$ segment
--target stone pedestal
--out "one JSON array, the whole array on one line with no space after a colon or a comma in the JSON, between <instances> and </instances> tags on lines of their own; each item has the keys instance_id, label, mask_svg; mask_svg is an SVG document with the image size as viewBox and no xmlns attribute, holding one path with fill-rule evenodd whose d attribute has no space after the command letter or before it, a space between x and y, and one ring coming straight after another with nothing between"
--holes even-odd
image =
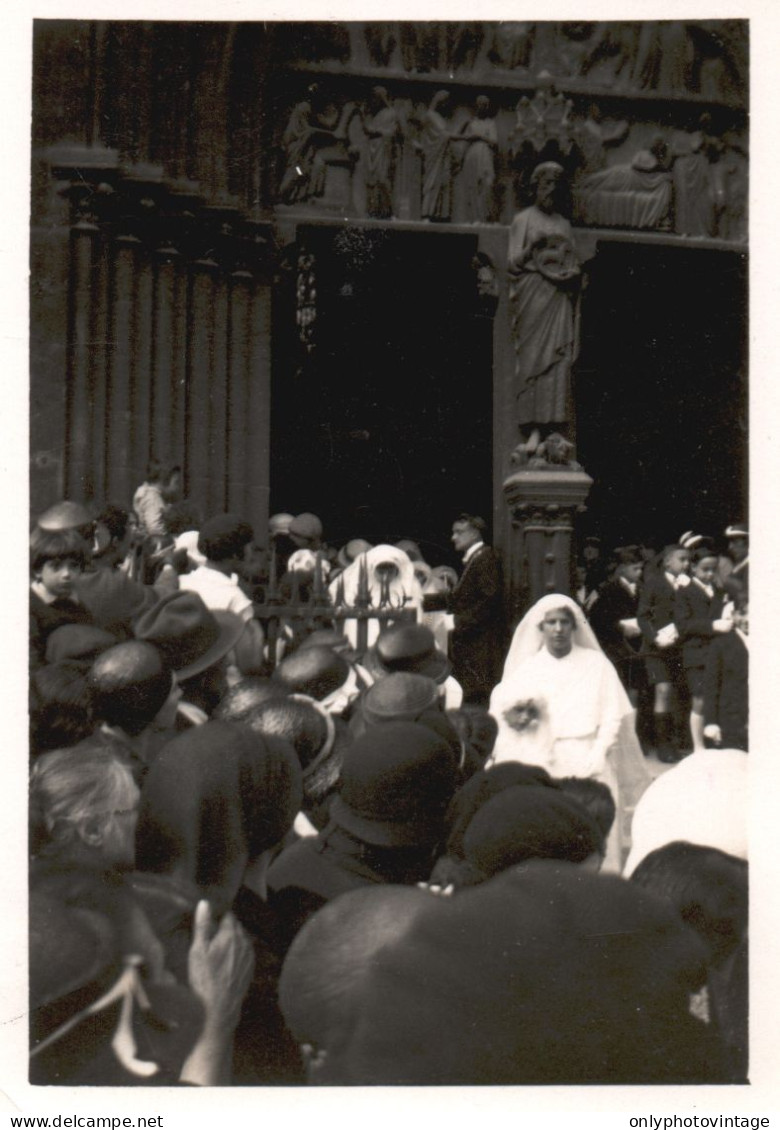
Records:
<instances>
[{"instance_id":1,"label":"stone pedestal","mask_svg":"<svg viewBox=\"0 0 780 1130\"><path fill-rule=\"evenodd\" d=\"M508 476L503 483L504 497L510 513L511 527L509 554L511 606L507 611L513 624L536 601L549 592L571 593L573 586L572 532L575 514L582 509L593 482L592 478L582 470L552 467L541 469L521 469Z\"/></svg>"}]
</instances>

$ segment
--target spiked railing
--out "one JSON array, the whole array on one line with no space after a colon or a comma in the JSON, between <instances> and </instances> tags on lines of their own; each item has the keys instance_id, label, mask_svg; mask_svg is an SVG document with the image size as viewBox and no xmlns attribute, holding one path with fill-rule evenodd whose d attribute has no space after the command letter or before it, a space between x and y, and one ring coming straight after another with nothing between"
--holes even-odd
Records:
<instances>
[{"instance_id":1,"label":"spiked railing","mask_svg":"<svg viewBox=\"0 0 780 1130\"><path fill-rule=\"evenodd\" d=\"M339 626L350 620L356 621L357 652L362 656L368 648L369 621L377 621L381 632L393 623L412 622L416 619L416 610L406 606L406 599L394 600L390 594L388 577L381 576L378 606L372 600L365 557L360 559L357 590L352 604L347 604L342 576L338 577L333 599L329 594L324 578L321 551L317 552L313 582L309 593L301 593L299 575L291 574L289 591L282 592L279 585L277 561L275 547L271 553L268 583L260 600L255 602L255 618L261 622L265 631L267 660L274 667L280 659L280 643L288 638L298 639L317 628Z\"/></svg>"}]
</instances>

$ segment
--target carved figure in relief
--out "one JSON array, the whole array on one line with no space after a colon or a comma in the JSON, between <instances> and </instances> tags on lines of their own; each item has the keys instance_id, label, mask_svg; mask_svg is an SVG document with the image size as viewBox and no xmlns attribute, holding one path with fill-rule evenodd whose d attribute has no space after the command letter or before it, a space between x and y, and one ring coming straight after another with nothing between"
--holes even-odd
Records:
<instances>
[{"instance_id":1,"label":"carved figure in relief","mask_svg":"<svg viewBox=\"0 0 780 1130\"><path fill-rule=\"evenodd\" d=\"M688 90L694 51L685 24L679 21L645 21L640 24L637 49L633 75L633 85L640 90L656 90L660 93L682 93Z\"/></svg>"},{"instance_id":2,"label":"carved figure in relief","mask_svg":"<svg viewBox=\"0 0 780 1130\"><path fill-rule=\"evenodd\" d=\"M673 148L674 164L673 171L675 198L675 231L684 235L717 237L735 239L741 238L739 218L744 219L745 191L740 201L734 190L738 187L742 153L732 133L719 137L713 133L710 114L702 114L700 121L700 129L691 134L676 138Z\"/></svg>"},{"instance_id":3,"label":"carved figure in relief","mask_svg":"<svg viewBox=\"0 0 780 1130\"><path fill-rule=\"evenodd\" d=\"M659 134L648 149L640 150L629 163L612 166L593 173L581 179L574 190L575 216L580 222L597 226L658 230L670 230L672 201L671 156L663 139Z\"/></svg>"},{"instance_id":4,"label":"carved figure in relief","mask_svg":"<svg viewBox=\"0 0 780 1130\"><path fill-rule=\"evenodd\" d=\"M452 211L453 179L457 161L452 142L459 136L449 128L449 123L443 114L449 103L449 92L440 89L434 96L429 107L423 114L420 141L413 143L423 154L422 215L425 219L441 221L450 220Z\"/></svg>"},{"instance_id":5,"label":"carved figure in relief","mask_svg":"<svg viewBox=\"0 0 780 1130\"><path fill-rule=\"evenodd\" d=\"M529 22L503 21L493 30L492 43L488 51L488 58L496 67L507 70L530 69L536 30L534 24Z\"/></svg>"},{"instance_id":6,"label":"carved figure in relief","mask_svg":"<svg viewBox=\"0 0 780 1130\"><path fill-rule=\"evenodd\" d=\"M574 133L579 151L582 156L582 173L586 175L599 170L604 167L606 159L606 148L620 143L628 136L629 124L627 120L603 120L599 105L591 104L588 117L575 123Z\"/></svg>"},{"instance_id":7,"label":"carved figure in relief","mask_svg":"<svg viewBox=\"0 0 780 1130\"><path fill-rule=\"evenodd\" d=\"M329 165L348 166L352 163L347 144L347 126L356 109L354 103L347 103L341 111L321 94L315 83L309 89L310 98L294 107L282 138L282 144L285 150L285 169L279 186L279 197L285 203L295 203L323 196L326 190L327 169Z\"/></svg>"},{"instance_id":8,"label":"carved figure in relief","mask_svg":"<svg viewBox=\"0 0 780 1130\"><path fill-rule=\"evenodd\" d=\"M534 170L531 180L536 192L535 203L517 213L510 228L508 253L510 314L515 357L516 400L517 422L525 441L535 450L542 433L560 432L564 437L573 429L571 374L579 349L579 299L581 271L573 241L570 222L555 210L555 197L564 169L556 162L545 162Z\"/></svg>"},{"instance_id":9,"label":"carved figure in relief","mask_svg":"<svg viewBox=\"0 0 780 1130\"><path fill-rule=\"evenodd\" d=\"M366 43L371 61L375 66L386 67L390 66L392 57L399 38L397 25L390 22L366 22L364 32Z\"/></svg>"},{"instance_id":10,"label":"carved figure in relief","mask_svg":"<svg viewBox=\"0 0 780 1130\"><path fill-rule=\"evenodd\" d=\"M582 76L595 85L625 89L631 79L637 51L639 28L638 24L625 21L597 23L588 44L588 53L582 61L580 72Z\"/></svg>"},{"instance_id":11,"label":"carved figure in relief","mask_svg":"<svg viewBox=\"0 0 780 1130\"><path fill-rule=\"evenodd\" d=\"M464 124L461 136L467 143L461 169L461 182L464 192L466 219L470 222L487 222L491 217L493 208L495 173L495 157L498 147L498 140L495 120L489 117L490 103L486 96L481 95L477 97L475 116Z\"/></svg>"},{"instance_id":12,"label":"carved figure in relief","mask_svg":"<svg viewBox=\"0 0 780 1130\"><path fill-rule=\"evenodd\" d=\"M362 121L363 142L361 146L366 192L366 211L369 216L382 218L394 215L394 194L396 173L403 135L403 127L401 116L383 86L373 87Z\"/></svg>"},{"instance_id":13,"label":"carved figure in relief","mask_svg":"<svg viewBox=\"0 0 780 1130\"><path fill-rule=\"evenodd\" d=\"M530 148L539 155L551 143L562 156L568 155L572 148L574 124L571 119L573 103L556 90L551 76L545 72L539 76L537 89L532 100L523 95L516 106L516 122L510 137L510 151L516 157L525 149Z\"/></svg>"}]
</instances>

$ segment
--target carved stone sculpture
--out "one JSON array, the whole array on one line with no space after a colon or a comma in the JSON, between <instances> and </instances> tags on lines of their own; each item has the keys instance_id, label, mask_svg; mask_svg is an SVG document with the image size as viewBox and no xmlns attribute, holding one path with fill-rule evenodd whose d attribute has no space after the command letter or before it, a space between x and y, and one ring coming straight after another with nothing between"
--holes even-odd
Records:
<instances>
[{"instance_id":1,"label":"carved stone sculpture","mask_svg":"<svg viewBox=\"0 0 780 1130\"><path fill-rule=\"evenodd\" d=\"M495 120L489 117L490 105L488 98L482 95L477 97L475 116L464 125L461 136L467 143L462 160L460 178L463 194L465 217L468 222L486 222L491 219L493 210L495 174L495 157L498 147L498 140Z\"/></svg>"},{"instance_id":2,"label":"carved stone sculpture","mask_svg":"<svg viewBox=\"0 0 780 1130\"><path fill-rule=\"evenodd\" d=\"M294 107L282 138L282 145L285 151L285 169L280 182L279 197L285 205L314 199L334 197L333 204L346 203L349 197L349 173L353 159L347 145L347 128L356 108L353 103L346 103L341 112L321 94L315 83L309 89L310 98ZM345 182L337 187L335 178L329 175L330 168L341 172L340 180Z\"/></svg>"},{"instance_id":3,"label":"carved stone sculpture","mask_svg":"<svg viewBox=\"0 0 780 1130\"><path fill-rule=\"evenodd\" d=\"M457 135L450 130L448 120L442 115L449 102L449 92L442 90L436 93L422 118L422 128L419 142L415 143L423 155L422 204L421 211L423 218L438 221L450 220L452 211L453 179L456 162L456 157L452 144Z\"/></svg>"},{"instance_id":4,"label":"carved stone sculpture","mask_svg":"<svg viewBox=\"0 0 780 1130\"><path fill-rule=\"evenodd\" d=\"M639 25L635 23L621 21L597 23L588 43L588 53L582 61L580 75L595 86L613 87L619 90L626 89L630 82L637 52Z\"/></svg>"},{"instance_id":5,"label":"carved stone sculpture","mask_svg":"<svg viewBox=\"0 0 780 1130\"><path fill-rule=\"evenodd\" d=\"M383 218L392 216L394 212L394 193L396 172L402 137L402 124L395 106L390 100L385 87L374 87L362 122L365 139L363 147L365 185L366 189L366 211L369 216Z\"/></svg>"},{"instance_id":6,"label":"carved stone sculpture","mask_svg":"<svg viewBox=\"0 0 780 1130\"><path fill-rule=\"evenodd\" d=\"M536 27L532 22L502 21L493 30L492 43L488 51L488 58L498 68L508 70L531 69Z\"/></svg>"},{"instance_id":7,"label":"carved stone sculpture","mask_svg":"<svg viewBox=\"0 0 780 1130\"><path fill-rule=\"evenodd\" d=\"M638 151L629 164L615 165L588 175L579 181L574 192L575 217L579 222L596 226L657 230L671 230L672 182L670 170L671 156L663 139L659 135L649 149Z\"/></svg>"},{"instance_id":8,"label":"carved stone sculpture","mask_svg":"<svg viewBox=\"0 0 780 1130\"><path fill-rule=\"evenodd\" d=\"M563 157L570 152L574 143L571 113L573 106L572 102L556 91L549 75L542 75L533 98L522 97L516 106L516 123L509 139L511 153L516 157L529 147L538 155L551 144Z\"/></svg>"},{"instance_id":9,"label":"carved stone sculpture","mask_svg":"<svg viewBox=\"0 0 780 1130\"><path fill-rule=\"evenodd\" d=\"M536 431L568 433L573 425L571 373L579 349L578 310L581 270L574 246L570 223L555 208L555 195L564 169L554 162L547 162L534 169L532 180L536 193L536 203L516 214L510 229L508 254L510 314L515 355L516 415L518 426L525 437Z\"/></svg>"},{"instance_id":10,"label":"carved stone sculpture","mask_svg":"<svg viewBox=\"0 0 780 1130\"><path fill-rule=\"evenodd\" d=\"M629 124L627 120L603 120L600 108L595 104L591 104L587 118L575 123L574 134L582 162L581 169L583 176L602 169L606 162L606 151L608 146L614 146L624 141L628 134Z\"/></svg>"},{"instance_id":11,"label":"carved stone sculpture","mask_svg":"<svg viewBox=\"0 0 780 1130\"><path fill-rule=\"evenodd\" d=\"M390 66L399 38L397 25L391 22L366 22L364 32L370 60L375 66L384 67Z\"/></svg>"}]
</instances>

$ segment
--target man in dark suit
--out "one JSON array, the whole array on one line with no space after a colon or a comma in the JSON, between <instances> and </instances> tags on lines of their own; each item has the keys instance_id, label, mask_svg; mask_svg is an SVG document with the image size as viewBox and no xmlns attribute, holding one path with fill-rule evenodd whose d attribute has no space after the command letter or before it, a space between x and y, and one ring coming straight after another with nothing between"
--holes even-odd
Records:
<instances>
[{"instance_id":1,"label":"man in dark suit","mask_svg":"<svg viewBox=\"0 0 780 1130\"><path fill-rule=\"evenodd\" d=\"M464 569L459 581L451 593L426 595L424 605L426 610L446 610L454 615L454 627L450 642L450 653L455 677L462 687L464 704L488 706L492 687L500 680L504 651L504 633L501 561L495 550L485 544L486 522L477 516L462 514L453 524L452 541L456 550L463 554Z\"/></svg>"}]
</instances>

